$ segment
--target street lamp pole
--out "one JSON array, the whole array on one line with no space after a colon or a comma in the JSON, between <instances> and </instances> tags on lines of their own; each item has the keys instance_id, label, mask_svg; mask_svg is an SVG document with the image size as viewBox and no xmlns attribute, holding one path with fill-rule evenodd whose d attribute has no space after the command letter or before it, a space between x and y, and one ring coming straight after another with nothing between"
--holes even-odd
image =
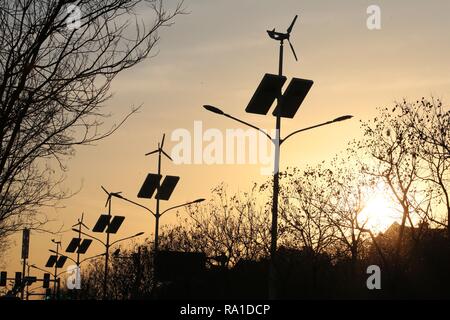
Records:
<instances>
[{"instance_id":1,"label":"street lamp pole","mask_svg":"<svg viewBox=\"0 0 450 320\"><path fill-rule=\"evenodd\" d=\"M103 300L106 300L107 296L107 285L108 269L109 255L109 251L110 243L109 245L110 240L110 236L109 232L107 232L105 248L106 248L105 253L105 266L104 270L103 289ZM110 220L111 214L111 198L109 195L108 208L108 216Z\"/></svg>"},{"instance_id":2,"label":"street lamp pole","mask_svg":"<svg viewBox=\"0 0 450 320\"><path fill-rule=\"evenodd\" d=\"M203 105L204 108L209 111L227 117L261 132L270 140L274 143L275 150L273 182L272 222L271 233L271 245L270 249L271 259L269 274L269 296L273 299L276 295L276 288L275 284L276 278L275 269L273 264L277 249L278 223L278 206L279 184L279 170L281 145L289 138L296 134L316 128L350 119L354 116L346 115L322 123L297 130L289 134L282 139L280 133L281 119L277 115L276 126L276 136L273 138L263 130L260 128L247 122L230 115L224 112L220 109L214 106L208 105ZM280 73L282 70L282 58L280 61ZM282 53L282 49L280 49L280 54Z\"/></svg>"},{"instance_id":3,"label":"street lamp pole","mask_svg":"<svg viewBox=\"0 0 450 320\"><path fill-rule=\"evenodd\" d=\"M269 268L269 298L276 298L276 270L275 265L277 248L278 226L278 206L279 184L280 151L281 119L280 113L277 113L276 118L276 126L274 143L275 153L274 163L273 182L272 212L271 235L271 239L270 254L271 256ZM280 40L279 55L279 76L283 76L283 39ZM281 105L282 96L281 87L277 97L277 101L278 105Z\"/></svg>"},{"instance_id":4,"label":"street lamp pole","mask_svg":"<svg viewBox=\"0 0 450 320\"><path fill-rule=\"evenodd\" d=\"M279 183L280 150L281 121L281 117L279 113L277 113L276 117L276 121L275 142L274 140L275 148L274 170L273 175L273 191L272 214L271 239L271 246L270 250L271 256L272 261L274 261L276 253L277 248L278 220L278 205ZM283 76L283 40L280 40L279 59L279 76ZM280 89L277 98L278 105L281 105L282 94Z\"/></svg>"},{"instance_id":5,"label":"street lamp pole","mask_svg":"<svg viewBox=\"0 0 450 320\"><path fill-rule=\"evenodd\" d=\"M156 197L156 211L154 215L155 217L155 229L154 236L155 234L154 245L154 255L156 258L158 251L159 224L160 212L160 201L159 197ZM158 152L158 176L161 176L161 153L163 152ZM158 180L157 185L157 191L159 194L161 184L160 180Z\"/></svg>"}]
</instances>

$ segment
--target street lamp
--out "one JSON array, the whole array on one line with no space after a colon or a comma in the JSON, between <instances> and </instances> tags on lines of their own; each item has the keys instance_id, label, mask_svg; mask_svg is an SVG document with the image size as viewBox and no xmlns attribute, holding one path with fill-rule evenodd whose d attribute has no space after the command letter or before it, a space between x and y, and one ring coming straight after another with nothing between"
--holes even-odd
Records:
<instances>
[{"instance_id":1,"label":"street lamp","mask_svg":"<svg viewBox=\"0 0 450 320\"><path fill-rule=\"evenodd\" d=\"M278 206L279 180L278 171L279 173L279 160L280 156L279 147L289 138L296 134L307 131L312 129L331 124L351 119L354 116L350 115L345 115L341 116L329 121L297 130L289 134L286 137L282 138L281 137L278 129L275 137L270 136L267 132L256 126L226 113L217 107L210 105L203 105L204 109L213 113L221 115L231 119L254 129L262 133L274 144L276 149L275 158L274 183L273 198L274 196L273 207L273 213L271 236L272 236L271 243L271 254L272 260L276 253L277 243L277 216Z\"/></svg>"},{"instance_id":2,"label":"street lamp","mask_svg":"<svg viewBox=\"0 0 450 320\"><path fill-rule=\"evenodd\" d=\"M120 194L114 194L113 196L135 205L151 213L155 218L155 230L154 249L155 257L158 251L159 237L159 220L162 215L171 210L178 208L205 201L205 199L203 198L196 199L196 200L177 205L170 207L166 209L160 213L155 213L154 211L147 207L139 203L129 199Z\"/></svg>"},{"instance_id":3,"label":"street lamp","mask_svg":"<svg viewBox=\"0 0 450 320\"><path fill-rule=\"evenodd\" d=\"M64 257L70 260L75 263L78 267L84 262L101 256L105 255L105 253L97 254L97 255L86 258L80 261L79 259L75 260L72 258L66 255L59 253L59 255ZM48 250L52 253L56 253L56 251L55 251L51 249Z\"/></svg>"},{"instance_id":4,"label":"street lamp","mask_svg":"<svg viewBox=\"0 0 450 320\"><path fill-rule=\"evenodd\" d=\"M109 256L109 250L111 246L120 242L134 238L140 236L144 234L144 232L140 232L130 236L114 241L110 243L109 240L109 232L108 234L106 243L100 239L85 232L78 229L72 228L72 231L74 231L91 238L99 242L105 247L105 251L102 255L106 256L105 257L105 273L103 281L103 299L106 299L107 295L107 280ZM115 194L111 193L111 197Z\"/></svg>"},{"instance_id":5,"label":"street lamp","mask_svg":"<svg viewBox=\"0 0 450 320\"><path fill-rule=\"evenodd\" d=\"M107 250L113 245L126 240L140 236L144 234L144 232L140 232L135 234L112 242L108 244L97 238L93 236L82 231L81 230L81 234L82 234L95 240L101 243ZM71 230L79 232L78 230L74 229ZM105 253L101 254L104 255Z\"/></svg>"}]
</instances>

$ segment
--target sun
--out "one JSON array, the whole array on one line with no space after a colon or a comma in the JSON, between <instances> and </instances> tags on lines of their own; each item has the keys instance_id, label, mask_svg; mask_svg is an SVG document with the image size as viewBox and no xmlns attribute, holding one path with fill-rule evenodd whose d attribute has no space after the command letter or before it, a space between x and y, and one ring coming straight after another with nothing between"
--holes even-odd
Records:
<instances>
[{"instance_id":1,"label":"sun","mask_svg":"<svg viewBox=\"0 0 450 320\"><path fill-rule=\"evenodd\" d=\"M358 217L358 222L361 227L364 223L364 227L370 229L372 232L377 233L386 231L392 223L399 220L399 213L394 208L394 202L386 195L380 192L376 192L369 196L364 208L361 212Z\"/></svg>"}]
</instances>

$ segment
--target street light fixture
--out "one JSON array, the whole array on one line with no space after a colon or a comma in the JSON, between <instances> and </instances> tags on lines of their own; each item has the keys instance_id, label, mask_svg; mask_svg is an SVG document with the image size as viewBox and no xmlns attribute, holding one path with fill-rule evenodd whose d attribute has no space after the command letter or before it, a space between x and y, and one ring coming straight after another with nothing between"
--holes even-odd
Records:
<instances>
[{"instance_id":1,"label":"street light fixture","mask_svg":"<svg viewBox=\"0 0 450 320\"><path fill-rule=\"evenodd\" d=\"M204 105L204 108L209 111L217 114L224 115L225 113L220 109L214 106L208 105Z\"/></svg>"},{"instance_id":2,"label":"street light fixture","mask_svg":"<svg viewBox=\"0 0 450 320\"><path fill-rule=\"evenodd\" d=\"M65 257L59 253L59 249L61 245L61 241L56 241L55 239L51 239L51 240L56 246L56 252L55 250L56 255L51 255L48 260L45 266L49 268L50 268L54 267L54 271L53 276L54 274L54 279L53 294L55 299L57 298L58 292L56 292L60 289L57 289L57 269L63 267L66 261Z\"/></svg>"},{"instance_id":3,"label":"street light fixture","mask_svg":"<svg viewBox=\"0 0 450 320\"><path fill-rule=\"evenodd\" d=\"M290 134L283 139L280 136L281 132L281 118L293 118L298 110L313 84L313 80L294 78L291 80L284 93L282 93L282 88L287 78L283 74L283 52L284 40L288 41L295 59L297 60L296 54L290 40L290 34L297 19L297 14L285 33L275 31L275 29L267 31L269 37L279 42L279 52L278 75L270 74L265 74L263 78L246 108L246 112L255 114L266 115L275 100L277 104L272 114L276 118L275 129L275 137L273 138L260 128L254 125L230 115L215 106L209 105L202 106L209 111L227 117L261 132L273 142L275 147L275 153L273 179L273 191L271 237L271 245L270 249L271 259L269 281L269 297L273 300L276 296L276 279L274 263L277 249L278 217L279 170L281 144L294 134L329 124L349 119L353 116L346 115L324 123L298 130Z\"/></svg>"},{"instance_id":4,"label":"street light fixture","mask_svg":"<svg viewBox=\"0 0 450 320\"><path fill-rule=\"evenodd\" d=\"M103 299L107 299L107 282L108 270L109 254L109 250L111 246L120 242L140 236L144 234L144 232L140 232L134 235L130 236L111 242L110 243L108 230L107 228L107 241L105 242L98 238L85 232L78 229L72 228L72 232L73 231L86 236L99 242L105 247L105 252L100 255L105 255L105 270L103 282ZM109 205L108 216L111 217L110 212L111 214L111 197L116 196L117 198L118 193L108 193L109 197L108 198ZM109 220L108 222L108 228L110 227Z\"/></svg>"},{"instance_id":5,"label":"street light fixture","mask_svg":"<svg viewBox=\"0 0 450 320\"><path fill-rule=\"evenodd\" d=\"M354 116L350 115L345 115L341 116L329 121L297 130L289 134L285 137L281 138L278 129L275 137L270 136L267 132L260 128L247 122L230 115L224 112L220 109L214 106L208 105L202 106L207 110L214 113L221 115L236 121L261 132L277 147L278 146L277 150L286 140L296 134L310 130L316 128L351 119ZM278 181L279 161L279 152L280 151L276 152L274 176L275 180L274 181L276 185ZM272 225L272 241L271 252L272 258L276 251L276 234L274 234L275 227ZM275 189L273 194L274 198L278 198L278 188ZM274 210L278 210L276 206Z\"/></svg>"},{"instance_id":6,"label":"street light fixture","mask_svg":"<svg viewBox=\"0 0 450 320\"><path fill-rule=\"evenodd\" d=\"M126 240L140 236L144 234L144 232L140 232L135 234L112 242L108 244L101 240L89 234L82 231L81 230L81 234L82 234L95 240L99 242L104 246L109 248L109 247L113 246L113 245ZM76 230L77 232L79 231L75 229L71 229L74 231ZM104 253L100 255L105 255L105 253Z\"/></svg>"},{"instance_id":7,"label":"street light fixture","mask_svg":"<svg viewBox=\"0 0 450 320\"><path fill-rule=\"evenodd\" d=\"M159 228L159 218L167 212L174 209L198 203L205 201L205 199L203 198L196 199L196 200L177 205L170 207L166 209L160 213L155 213L154 211L147 207L139 203L129 199L120 194L116 195L112 195L114 196L125 201L137 206L151 213L155 218L156 219L155 224L155 240L154 238L155 246L155 256L156 254L158 249L159 237L158 226Z\"/></svg>"},{"instance_id":8,"label":"street light fixture","mask_svg":"<svg viewBox=\"0 0 450 320\"><path fill-rule=\"evenodd\" d=\"M274 143L276 139L269 135L267 132L260 128L247 122L230 115L224 112L220 109L214 106L208 105L203 105L204 109L214 113L222 115L226 117L234 120L247 126L259 131L265 135L268 139ZM289 134L283 138L280 137L280 146L284 142L290 137L298 133L306 131L323 126L351 119L354 116L350 115L343 115L332 120L328 121L322 123L297 130Z\"/></svg>"}]
</instances>

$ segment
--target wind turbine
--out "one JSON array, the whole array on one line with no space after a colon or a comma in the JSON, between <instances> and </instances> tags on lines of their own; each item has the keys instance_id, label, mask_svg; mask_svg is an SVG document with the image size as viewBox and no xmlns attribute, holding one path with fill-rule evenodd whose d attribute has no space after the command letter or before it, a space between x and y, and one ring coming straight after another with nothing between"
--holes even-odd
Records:
<instances>
[{"instance_id":1,"label":"wind turbine","mask_svg":"<svg viewBox=\"0 0 450 320\"><path fill-rule=\"evenodd\" d=\"M76 230L78 234L78 246L81 245L81 241L82 227L86 228L86 230L90 230L88 226L83 223L84 215L84 211L81 216L81 218L78 218L77 223L72 226L72 230ZM77 258L76 263L79 268L80 265L80 250L77 250ZM71 252L68 247L68 249L66 249L66 252ZM88 247L90 243L90 242L87 244L86 251ZM91 240L82 240L85 241L89 241Z\"/></svg>"},{"instance_id":2,"label":"wind turbine","mask_svg":"<svg viewBox=\"0 0 450 320\"><path fill-rule=\"evenodd\" d=\"M145 154L145 156L147 156L155 153L159 153L160 157L162 153L164 155L170 160L173 161L173 160L163 149L165 138L165 134L163 134L162 140L160 144L158 141L158 148L155 150Z\"/></svg>"},{"instance_id":3,"label":"wind turbine","mask_svg":"<svg viewBox=\"0 0 450 320\"><path fill-rule=\"evenodd\" d=\"M267 30L269 37L275 40L280 41L280 44L282 47L284 40L287 40L289 44L293 54L296 61L298 61L298 59L296 53L292 44L290 40L290 34L296 21L298 17L296 14L293 20L288 28L286 33L277 32L276 33L275 28L272 30Z\"/></svg>"},{"instance_id":4,"label":"wind turbine","mask_svg":"<svg viewBox=\"0 0 450 320\"><path fill-rule=\"evenodd\" d=\"M78 222L72 226L72 228L79 227L80 231L81 229L81 227L85 227L88 231L89 229L89 227L83 223L84 215L84 211L81 216L82 217L77 219Z\"/></svg>"},{"instance_id":5,"label":"wind turbine","mask_svg":"<svg viewBox=\"0 0 450 320\"><path fill-rule=\"evenodd\" d=\"M101 187L103 190L108 196L105 205L106 208L109 204L109 211L110 213L111 202L111 198L114 196L119 198L123 197L121 195L122 192L109 192L105 187L101 186Z\"/></svg>"},{"instance_id":6,"label":"wind turbine","mask_svg":"<svg viewBox=\"0 0 450 320\"><path fill-rule=\"evenodd\" d=\"M174 160L163 150L165 138L165 134L164 133L162 138L161 143L158 143L158 148L155 150L145 154L145 156L151 155L157 153L158 153L158 177L161 177L161 155L163 155L167 157L170 161ZM155 226L155 255L156 255L158 248L158 239L159 221L160 215L161 217L160 210L160 197L156 197L156 208L155 215L154 215L156 219ZM159 178L157 180L156 190L158 195L160 193L161 183Z\"/></svg>"}]
</instances>

